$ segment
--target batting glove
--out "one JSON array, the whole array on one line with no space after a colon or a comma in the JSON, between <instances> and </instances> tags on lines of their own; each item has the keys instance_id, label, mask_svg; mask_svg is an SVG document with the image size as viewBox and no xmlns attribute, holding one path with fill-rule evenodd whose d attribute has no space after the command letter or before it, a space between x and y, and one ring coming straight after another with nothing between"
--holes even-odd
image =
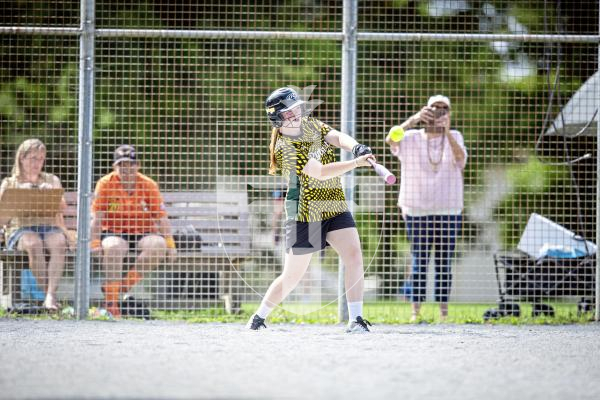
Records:
<instances>
[{"instance_id":1,"label":"batting glove","mask_svg":"<svg viewBox=\"0 0 600 400\"><path fill-rule=\"evenodd\" d=\"M369 154L373 154L371 148L365 145L361 144L356 144L352 149L352 154L353 154L355 158L365 155Z\"/></svg>"}]
</instances>

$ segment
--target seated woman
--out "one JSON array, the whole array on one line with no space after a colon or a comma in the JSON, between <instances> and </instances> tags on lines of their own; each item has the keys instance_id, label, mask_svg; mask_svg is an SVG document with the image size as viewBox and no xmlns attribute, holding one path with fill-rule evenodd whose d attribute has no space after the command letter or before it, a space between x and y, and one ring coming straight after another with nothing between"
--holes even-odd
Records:
<instances>
[{"instance_id":1,"label":"seated woman","mask_svg":"<svg viewBox=\"0 0 600 400\"><path fill-rule=\"evenodd\" d=\"M19 216L0 221L0 225L6 225L7 243L7 249L17 249L28 253L29 267L39 290L43 290L45 296L43 305L48 311L55 312L58 308L56 293L58 285L63 273L65 262L65 254L68 243L62 212L53 217L30 216L26 217ZM17 150L11 176L4 179L0 186L0 197L8 188L35 189L47 189L62 188L59 177L42 171L46 156L46 146L38 139L28 139L23 142ZM66 205L63 197L61 209L65 209ZM49 256L50 261L46 262L46 252Z\"/></svg>"}]
</instances>

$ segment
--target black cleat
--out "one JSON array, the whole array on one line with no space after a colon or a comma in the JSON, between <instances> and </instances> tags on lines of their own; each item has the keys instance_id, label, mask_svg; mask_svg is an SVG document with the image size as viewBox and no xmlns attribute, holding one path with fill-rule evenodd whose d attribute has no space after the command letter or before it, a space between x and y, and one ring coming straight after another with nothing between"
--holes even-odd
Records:
<instances>
[{"instance_id":1,"label":"black cleat","mask_svg":"<svg viewBox=\"0 0 600 400\"><path fill-rule=\"evenodd\" d=\"M350 322L346 331L348 333L363 333L370 332L368 326L372 326L372 325L368 320L364 320L361 316L358 316L355 321Z\"/></svg>"},{"instance_id":2,"label":"black cleat","mask_svg":"<svg viewBox=\"0 0 600 400\"><path fill-rule=\"evenodd\" d=\"M255 314L248 322L246 326L248 329L253 330L265 329L267 328L265 324L265 319L262 318Z\"/></svg>"}]
</instances>

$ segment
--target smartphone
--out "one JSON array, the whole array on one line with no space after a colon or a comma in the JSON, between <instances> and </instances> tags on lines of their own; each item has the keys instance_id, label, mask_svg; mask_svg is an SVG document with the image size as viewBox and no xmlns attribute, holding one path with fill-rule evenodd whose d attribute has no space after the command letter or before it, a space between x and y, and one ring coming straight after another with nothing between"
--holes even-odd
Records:
<instances>
[{"instance_id":1,"label":"smartphone","mask_svg":"<svg viewBox=\"0 0 600 400\"><path fill-rule=\"evenodd\" d=\"M445 108L432 107L431 106L434 119L426 125L426 128L428 132L437 133L443 133L444 131L444 127L435 125L435 120L447 114L449 109Z\"/></svg>"}]
</instances>

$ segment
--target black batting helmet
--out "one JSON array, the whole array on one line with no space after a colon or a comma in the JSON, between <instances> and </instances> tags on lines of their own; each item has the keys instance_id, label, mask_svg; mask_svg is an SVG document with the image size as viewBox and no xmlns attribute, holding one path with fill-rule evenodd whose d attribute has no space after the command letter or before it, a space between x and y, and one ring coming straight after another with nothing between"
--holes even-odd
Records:
<instances>
[{"instance_id":1,"label":"black batting helmet","mask_svg":"<svg viewBox=\"0 0 600 400\"><path fill-rule=\"evenodd\" d=\"M300 97L296 91L288 87L282 87L272 92L267 98L265 102L265 107L268 118L274 127L278 128L282 126L284 120L280 113L286 111L287 111L297 106L304 104L304 102Z\"/></svg>"}]
</instances>

